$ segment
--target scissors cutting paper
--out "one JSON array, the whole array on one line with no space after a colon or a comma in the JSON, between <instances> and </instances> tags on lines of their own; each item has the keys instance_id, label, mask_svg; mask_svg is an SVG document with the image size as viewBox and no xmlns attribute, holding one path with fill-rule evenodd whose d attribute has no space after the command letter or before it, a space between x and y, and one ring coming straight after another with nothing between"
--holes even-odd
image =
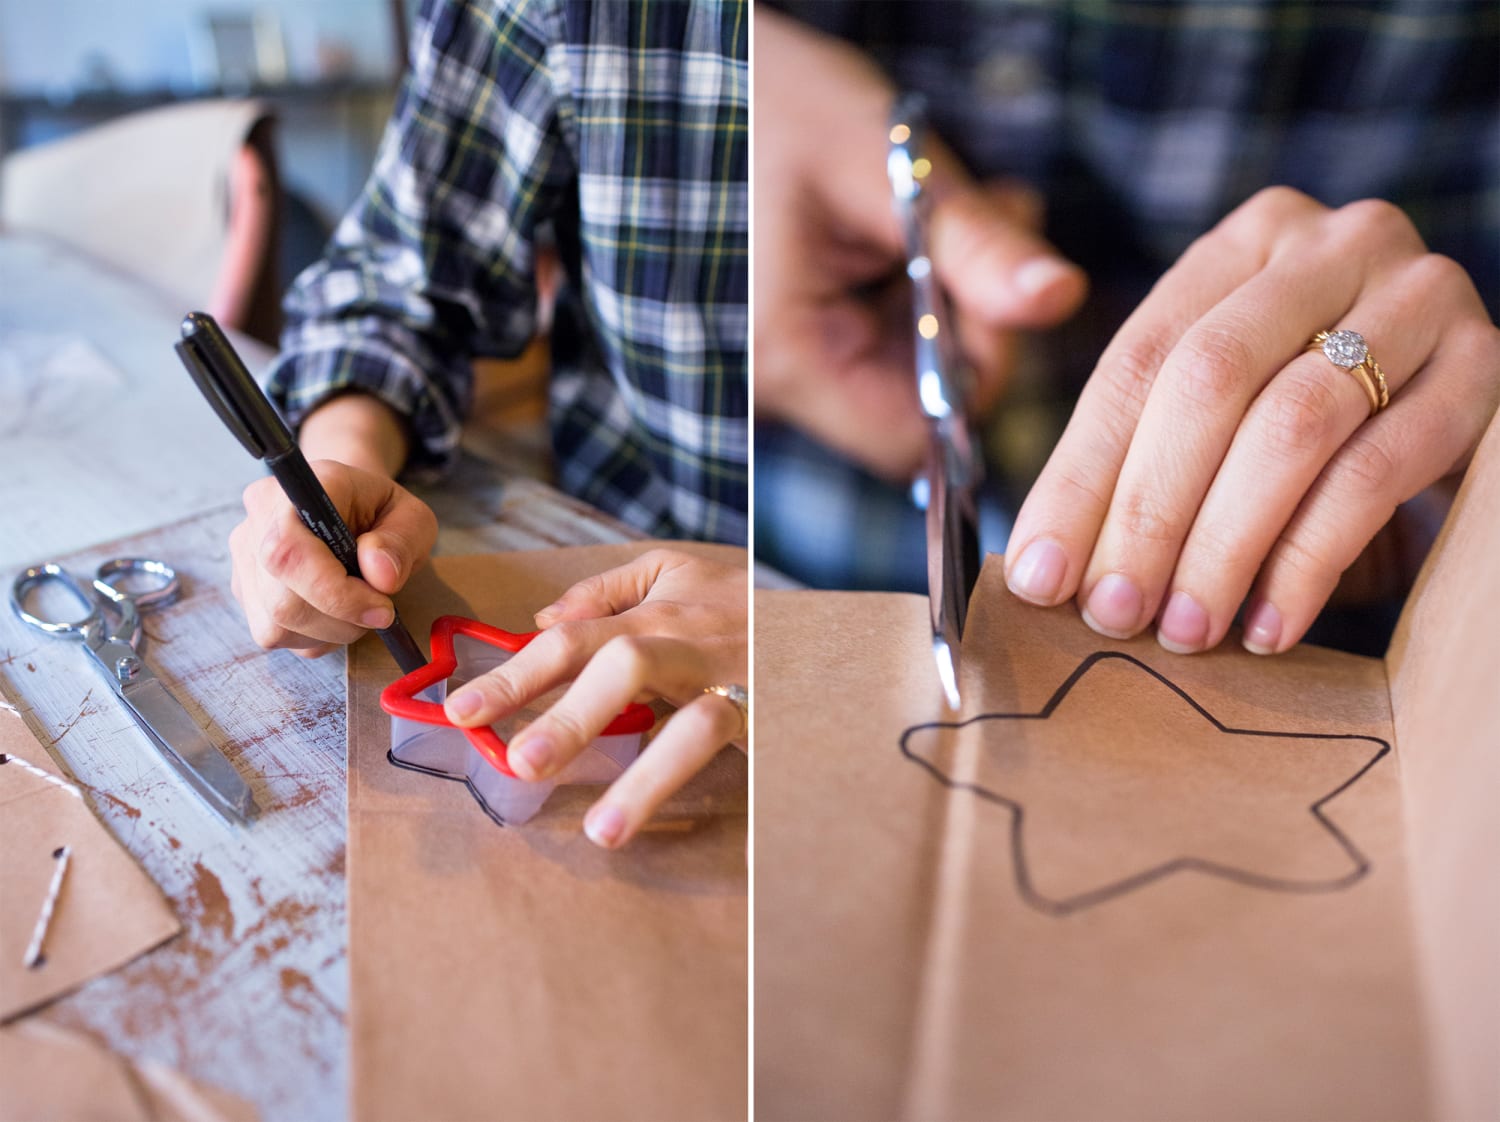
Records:
<instances>
[{"instance_id":1,"label":"scissors cutting paper","mask_svg":"<svg viewBox=\"0 0 1500 1122\"><path fill-rule=\"evenodd\" d=\"M56 638L78 638L117 695L172 768L217 814L234 825L246 823L253 810L252 792L230 762L139 656L143 633L139 613L163 607L175 601L181 588L175 570L160 560L119 558L102 563L88 586L57 563L30 567L17 576L11 590L12 607L24 623ZM63 592L88 611L83 617L71 620L51 618L37 602L52 595L49 589Z\"/></svg>"},{"instance_id":2,"label":"scissors cutting paper","mask_svg":"<svg viewBox=\"0 0 1500 1122\"><path fill-rule=\"evenodd\" d=\"M920 503L925 502L929 592L934 657L948 707L957 710L961 702L958 683L960 648L969 600L979 574L980 560L976 492L985 471L968 416L966 374L959 359L947 299L933 271L928 249L927 222L930 204L925 185L932 165L923 152L927 129L924 102L918 95L900 96L892 110L887 169L906 246L907 272L912 284L917 388L921 407L929 422L930 442L925 472L913 489Z\"/></svg>"}]
</instances>

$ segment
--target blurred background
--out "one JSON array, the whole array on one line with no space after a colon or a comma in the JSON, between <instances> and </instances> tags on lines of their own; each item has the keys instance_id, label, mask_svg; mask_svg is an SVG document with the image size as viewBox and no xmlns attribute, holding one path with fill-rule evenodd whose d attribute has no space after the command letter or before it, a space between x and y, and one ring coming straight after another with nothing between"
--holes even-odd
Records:
<instances>
[{"instance_id":1,"label":"blurred background","mask_svg":"<svg viewBox=\"0 0 1500 1122\"><path fill-rule=\"evenodd\" d=\"M363 189L399 87L417 0L0 0L0 235L10 239L0 258L0 408L32 392L24 369L35 370L55 360L62 338L36 336L32 328L45 318L21 292L23 275L37 276L39 246L71 254L77 267L108 270L175 309L203 308L232 330L275 349L281 328L281 299L297 274L319 257L334 227ZM552 469L545 425L547 350L542 340L516 362L476 361L475 422L467 440L525 474L548 479ZM546 254L539 266L545 317L556 269ZM246 355L256 370L271 351Z\"/></svg>"},{"instance_id":2,"label":"blurred background","mask_svg":"<svg viewBox=\"0 0 1500 1122\"><path fill-rule=\"evenodd\" d=\"M277 329L276 302L294 274L316 257L337 219L357 195L371 165L404 63L408 6L401 0L113 0L0 0L0 213L11 231L39 231L146 276L198 306L218 297L220 318L270 343ZM115 229L126 211L133 231ZM222 230L200 228L212 219Z\"/></svg>"}]
</instances>

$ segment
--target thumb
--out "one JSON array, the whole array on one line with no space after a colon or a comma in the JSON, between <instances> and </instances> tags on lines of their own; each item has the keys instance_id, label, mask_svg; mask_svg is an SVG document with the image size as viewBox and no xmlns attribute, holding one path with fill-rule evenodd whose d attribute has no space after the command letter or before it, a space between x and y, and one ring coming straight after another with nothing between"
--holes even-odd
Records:
<instances>
[{"instance_id":1,"label":"thumb","mask_svg":"<svg viewBox=\"0 0 1500 1122\"><path fill-rule=\"evenodd\" d=\"M545 628L567 620L596 619L619 614L639 605L647 596L662 568L660 559L649 553L629 563L585 579L567 590L558 600L537 612L535 618L538 627Z\"/></svg>"},{"instance_id":2,"label":"thumb","mask_svg":"<svg viewBox=\"0 0 1500 1122\"><path fill-rule=\"evenodd\" d=\"M1033 193L1011 183L984 188L970 185L943 195L934 207L931 220L931 251L934 268L959 310L996 326L1045 327L1060 322L1075 310L1087 292L1087 279L1082 269L1061 257L1034 229L1040 207Z\"/></svg>"},{"instance_id":3,"label":"thumb","mask_svg":"<svg viewBox=\"0 0 1500 1122\"><path fill-rule=\"evenodd\" d=\"M387 595L392 595L403 587L414 571L425 562L435 544L437 533L436 517L427 505L408 492L398 488L392 499L371 528L359 536L356 543L361 574L372 587Z\"/></svg>"},{"instance_id":4,"label":"thumb","mask_svg":"<svg viewBox=\"0 0 1500 1122\"><path fill-rule=\"evenodd\" d=\"M1087 279L1082 269L1066 260L1036 232L1041 223L1042 202L1037 194L1019 183L1003 181L982 186L973 180L955 153L936 134L929 138L928 151L933 167L926 185L933 203L928 228L933 267L959 313L1002 328L1052 327L1077 309L1087 291ZM862 160L856 164L865 174L841 178L841 208L845 221L861 225L876 243L895 255L905 250L884 167L867 167ZM873 145L869 136L861 136L867 148Z\"/></svg>"}]
</instances>

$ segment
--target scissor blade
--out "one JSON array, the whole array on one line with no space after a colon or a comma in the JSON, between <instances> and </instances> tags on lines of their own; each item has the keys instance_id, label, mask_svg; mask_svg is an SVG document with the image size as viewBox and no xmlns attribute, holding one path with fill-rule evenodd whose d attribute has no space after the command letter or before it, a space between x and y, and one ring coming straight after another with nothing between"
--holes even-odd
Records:
<instances>
[{"instance_id":1,"label":"scissor blade","mask_svg":"<svg viewBox=\"0 0 1500 1122\"><path fill-rule=\"evenodd\" d=\"M983 457L968 426L968 387L946 296L931 264L926 226L931 207L926 180L932 163L920 155L926 144L926 104L918 94L899 97L891 113L887 167L897 216L904 233L912 292L915 367L918 400L930 424L926 525L930 606L935 660L948 707L956 710L960 704L958 681L959 648L970 596L977 580L980 559L975 494L984 473Z\"/></svg>"},{"instance_id":2,"label":"scissor blade","mask_svg":"<svg viewBox=\"0 0 1500 1122\"><path fill-rule=\"evenodd\" d=\"M956 712L961 706L961 698L958 686L958 674L959 654L957 649L949 645L948 641L941 635L934 635L933 650L939 678L948 708Z\"/></svg>"},{"instance_id":3,"label":"scissor blade","mask_svg":"<svg viewBox=\"0 0 1500 1122\"><path fill-rule=\"evenodd\" d=\"M979 576L981 565L981 556L975 494L975 489L971 484L961 488L951 487L947 502L947 520L945 542L945 553L952 570L951 582L955 590L958 634L962 639L971 598Z\"/></svg>"},{"instance_id":4,"label":"scissor blade","mask_svg":"<svg viewBox=\"0 0 1500 1122\"><path fill-rule=\"evenodd\" d=\"M957 711L961 703L958 679L961 640L970 597L978 576L979 546L972 485L954 480L969 470L956 462L952 442L934 426L928 466L929 493L926 517L929 593L934 657L948 707Z\"/></svg>"},{"instance_id":5,"label":"scissor blade","mask_svg":"<svg viewBox=\"0 0 1500 1122\"><path fill-rule=\"evenodd\" d=\"M980 554L973 481L977 472L972 463L972 448L966 431L934 425L928 465L929 495L927 519L929 594L935 658L948 707L957 710L960 706L959 676L960 648L969 602L979 574Z\"/></svg>"},{"instance_id":6,"label":"scissor blade","mask_svg":"<svg viewBox=\"0 0 1500 1122\"><path fill-rule=\"evenodd\" d=\"M144 728L162 750L163 757L185 781L211 808L232 824L244 824L252 811L252 792L227 758L208 738L183 707L153 675L123 684L121 694Z\"/></svg>"}]
</instances>

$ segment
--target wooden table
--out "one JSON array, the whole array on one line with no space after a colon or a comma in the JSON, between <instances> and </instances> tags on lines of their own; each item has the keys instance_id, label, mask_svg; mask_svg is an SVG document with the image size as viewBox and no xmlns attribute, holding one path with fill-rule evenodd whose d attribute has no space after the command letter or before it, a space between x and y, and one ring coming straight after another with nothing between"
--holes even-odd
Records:
<instances>
[{"instance_id":1,"label":"wooden table","mask_svg":"<svg viewBox=\"0 0 1500 1122\"><path fill-rule=\"evenodd\" d=\"M21 333L83 338L113 374L87 367L91 392L73 416L43 407L41 425L0 411L0 573L7 583L23 564L58 558L79 571L118 555L156 556L176 565L186 585L180 602L147 618L146 661L228 754L254 791L260 814L250 827L233 831L207 812L157 756L75 644L48 639L0 612L0 690L86 792L94 809L170 898L186 930L165 946L48 1007L40 1017L93 1035L129 1057L155 1059L254 1102L266 1120L340 1119L346 1115L345 759L346 727L342 654L312 662L255 648L229 592L228 533L240 516L238 493L259 471L200 400L169 348L182 312L132 281L42 242L0 237L0 352ZM535 480L510 477L467 453L445 486L416 488L440 515L440 552L461 553L626 540L635 535L615 521ZM237 339L252 367L267 361L265 350Z\"/></svg>"}]
</instances>

